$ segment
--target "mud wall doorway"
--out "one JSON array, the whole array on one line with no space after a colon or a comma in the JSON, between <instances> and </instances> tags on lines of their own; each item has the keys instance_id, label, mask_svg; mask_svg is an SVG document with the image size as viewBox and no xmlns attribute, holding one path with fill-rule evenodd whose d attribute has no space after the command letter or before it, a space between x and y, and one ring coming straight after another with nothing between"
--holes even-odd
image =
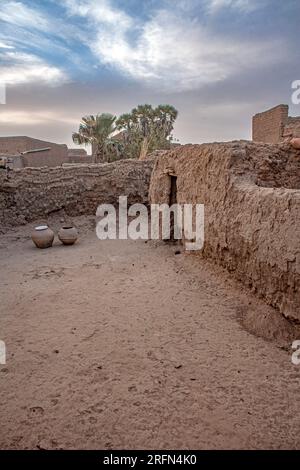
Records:
<instances>
[{"instance_id":1,"label":"mud wall doorway","mask_svg":"<svg viewBox=\"0 0 300 470\"><path fill-rule=\"evenodd\" d=\"M171 181L170 187L169 206L173 206L172 205L177 203L177 176L170 175ZM170 217L170 241L172 242L176 242L174 234L175 228L175 221L174 214L175 213L171 212Z\"/></svg>"},{"instance_id":2,"label":"mud wall doorway","mask_svg":"<svg viewBox=\"0 0 300 470\"><path fill-rule=\"evenodd\" d=\"M170 190L169 205L171 205L177 203L177 176L170 175L171 181Z\"/></svg>"}]
</instances>

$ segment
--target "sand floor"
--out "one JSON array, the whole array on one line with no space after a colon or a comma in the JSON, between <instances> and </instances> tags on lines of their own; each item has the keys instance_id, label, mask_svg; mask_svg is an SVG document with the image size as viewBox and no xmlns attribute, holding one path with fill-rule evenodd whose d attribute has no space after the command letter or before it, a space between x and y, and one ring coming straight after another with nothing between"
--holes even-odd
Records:
<instances>
[{"instance_id":1,"label":"sand floor","mask_svg":"<svg viewBox=\"0 0 300 470\"><path fill-rule=\"evenodd\" d=\"M34 248L29 237L32 225L16 229L1 237L0 248L1 282L0 337L7 345L7 364L0 367L0 447L7 449L156 449L300 448L300 367L292 365L290 341L296 338L292 328L275 312L234 281L221 269L192 255L175 254L175 248L162 242L99 241L82 218L77 218L81 236L78 245L64 248L57 240L52 249L40 250Z\"/></svg>"}]
</instances>

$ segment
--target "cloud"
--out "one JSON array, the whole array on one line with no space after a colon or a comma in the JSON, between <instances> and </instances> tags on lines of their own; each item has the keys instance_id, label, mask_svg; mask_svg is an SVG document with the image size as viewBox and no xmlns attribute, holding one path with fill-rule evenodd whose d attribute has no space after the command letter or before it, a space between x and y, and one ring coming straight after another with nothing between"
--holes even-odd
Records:
<instances>
[{"instance_id":1,"label":"cloud","mask_svg":"<svg viewBox=\"0 0 300 470\"><path fill-rule=\"evenodd\" d=\"M30 8L21 2L17 1L2 1L0 8L0 20L9 23L22 27L29 27L33 29L39 29L45 31L49 29L47 18L38 11L34 9Z\"/></svg>"},{"instance_id":2,"label":"cloud","mask_svg":"<svg viewBox=\"0 0 300 470\"><path fill-rule=\"evenodd\" d=\"M49 65L49 64L38 57L32 54L14 51L7 51L1 54L1 58L2 64L0 70L0 82L9 85L16 85L35 82L48 84L51 85L57 85L66 82L68 79L65 73L57 67Z\"/></svg>"},{"instance_id":3,"label":"cloud","mask_svg":"<svg viewBox=\"0 0 300 470\"><path fill-rule=\"evenodd\" d=\"M18 1L2 1L0 7L0 19L1 23L0 44L0 57L1 61L0 76L0 82L12 85L37 82L52 85L62 84L68 80L67 75L61 68L51 64L45 59L34 53L26 51L31 48L39 49L42 46L45 50L42 52L48 52L52 42L43 35L52 31L52 26L47 17L38 10L33 9Z\"/></svg>"},{"instance_id":4,"label":"cloud","mask_svg":"<svg viewBox=\"0 0 300 470\"><path fill-rule=\"evenodd\" d=\"M238 42L227 37L222 37L211 31L194 18L188 15L180 15L167 9L157 10L150 19L143 23L114 8L108 0L82 0L78 2L71 0L66 0L66 5L70 13L85 17L93 29L94 40L88 42L91 50L101 63L115 68L133 79L153 85L166 91L178 91L193 90L205 85L215 83L224 80L241 71L261 66L266 66L278 59L278 51L282 49L280 41L260 42L254 39L249 41L242 40ZM215 6L227 3L233 3L240 7L246 7L246 0L210 0L210 4Z\"/></svg>"},{"instance_id":5,"label":"cloud","mask_svg":"<svg viewBox=\"0 0 300 470\"><path fill-rule=\"evenodd\" d=\"M283 40L235 39L223 35L215 29L208 19L209 15L228 7L245 12L258 7L258 0L165 0L160 3L160 8L155 0L147 12L147 17L135 16L116 6L113 0L75 0L51 1L52 5L56 4L65 9L64 16L56 18L52 10L33 9L19 1L3 0L0 6L0 18L6 25L6 29L0 33L0 40L16 48L16 56L11 55L10 65L5 64L1 73L11 79L14 84L37 80L39 76L44 82L56 84L67 79L66 72L59 66L52 66L49 61L67 62L73 73L89 73L95 69L96 63L118 72L136 81L162 91L175 92L193 90L229 79L243 72L266 67L281 60L280 55L284 47ZM203 14L207 19L195 16L195 7L204 6ZM30 65L24 58L24 52L34 60ZM3 50L0 42L0 55ZM261 0L261 5L268 0ZM13 64L13 56L17 60Z\"/></svg>"},{"instance_id":6,"label":"cloud","mask_svg":"<svg viewBox=\"0 0 300 470\"><path fill-rule=\"evenodd\" d=\"M66 116L61 113L58 116L56 111L44 111L42 110L37 112L32 110L30 112L24 111L15 110L11 110L4 113L0 113L0 124L28 125L27 126L33 125L37 125L53 123L68 124L77 125L78 121L70 116Z\"/></svg>"},{"instance_id":7,"label":"cloud","mask_svg":"<svg viewBox=\"0 0 300 470\"><path fill-rule=\"evenodd\" d=\"M260 0L260 2L257 0L207 0L207 8L209 13L212 14L216 13L224 8L228 8L235 9L247 13L255 10L264 6L266 0Z\"/></svg>"},{"instance_id":8,"label":"cloud","mask_svg":"<svg viewBox=\"0 0 300 470\"><path fill-rule=\"evenodd\" d=\"M14 46L12 46L0 41L0 49L14 49Z\"/></svg>"},{"instance_id":9,"label":"cloud","mask_svg":"<svg viewBox=\"0 0 300 470\"><path fill-rule=\"evenodd\" d=\"M116 29L120 28L122 30L127 29L133 26L133 19L123 11L112 6L109 0L63 0L66 7L72 15L75 15L87 17L92 17L95 22L106 24L111 26Z\"/></svg>"}]
</instances>

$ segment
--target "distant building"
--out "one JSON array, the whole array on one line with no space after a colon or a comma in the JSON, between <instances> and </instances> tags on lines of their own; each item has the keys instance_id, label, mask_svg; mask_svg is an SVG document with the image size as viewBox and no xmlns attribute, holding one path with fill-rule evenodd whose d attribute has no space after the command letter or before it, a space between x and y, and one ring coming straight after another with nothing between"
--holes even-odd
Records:
<instances>
[{"instance_id":1,"label":"distant building","mask_svg":"<svg viewBox=\"0 0 300 470\"><path fill-rule=\"evenodd\" d=\"M72 164L81 163L92 163L92 156L87 154L86 150L84 149L77 149L71 148L73 149L68 149L68 163L74 163Z\"/></svg>"},{"instance_id":2,"label":"distant building","mask_svg":"<svg viewBox=\"0 0 300 470\"><path fill-rule=\"evenodd\" d=\"M63 144L58 144L33 138L26 136L14 136L12 137L0 137L0 167L7 166L11 168L37 167L41 167L45 166L50 167L60 166L66 163L91 163L92 157L87 155L86 149L68 149L67 145Z\"/></svg>"},{"instance_id":3,"label":"distant building","mask_svg":"<svg viewBox=\"0 0 300 470\"><path fill-rule=\"evenodd\" d=\"M15 136L11 137L0 137L0 154L5 155L13 162L13 168L32 167L38 167L47 166L51 167L60 166L68 160L68 150L67 145L54 143L25 136Z\"/></svg>"},{"instance_id":4,"label":"distant building","mask_svg":"<svg viewBox=\"0 0 300 470\"><path fill-rule=\"evenodd\" d=\"M68 149L68 156L69 158L78 157L87 157L87 153L85 149L79 149L71 148L73 149Z\"/></svg>"},{"instance_id":5,"label":"distant building","mask_svg":"<svg viewBox=\"0 0 300 470\"><path fill-rule=\"evenodd\" d=\"M281 104L264 112L256 114L253 118L252 125L252 137L253 141L272 143L277 143L296 137L300 137L300 117L289 117L289 106Z\"/></svg>"}]
</instances>

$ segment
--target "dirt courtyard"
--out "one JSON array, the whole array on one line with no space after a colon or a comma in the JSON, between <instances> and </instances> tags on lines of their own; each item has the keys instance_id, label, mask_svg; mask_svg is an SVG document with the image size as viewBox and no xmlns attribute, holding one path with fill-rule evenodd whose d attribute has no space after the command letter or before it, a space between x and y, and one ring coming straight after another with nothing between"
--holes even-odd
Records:
<instances>
[{"instance_id":1,"label":"dirt courtyard","mask_svg":"<svg viewBox=\"0 0 300 470\"><path fill-rule=\"evenodd\" d=\"M7 364L0 366L0 447L6 449L218 449L300 448L300 413L299 404L300 368L291 363L291 341L298 339L291 326L277 313L240 286L221 269L193 255L175 253L178 248L161 242L127 241L100 241L96 238L91 219L76 218L80 233L79 242L72 247L63 247L57 240L51 249L39 250L34 247L29 237L34 224L19 228L0 237L1 283L0 338L7 346Z\"/></svg>"}]
</instances>

